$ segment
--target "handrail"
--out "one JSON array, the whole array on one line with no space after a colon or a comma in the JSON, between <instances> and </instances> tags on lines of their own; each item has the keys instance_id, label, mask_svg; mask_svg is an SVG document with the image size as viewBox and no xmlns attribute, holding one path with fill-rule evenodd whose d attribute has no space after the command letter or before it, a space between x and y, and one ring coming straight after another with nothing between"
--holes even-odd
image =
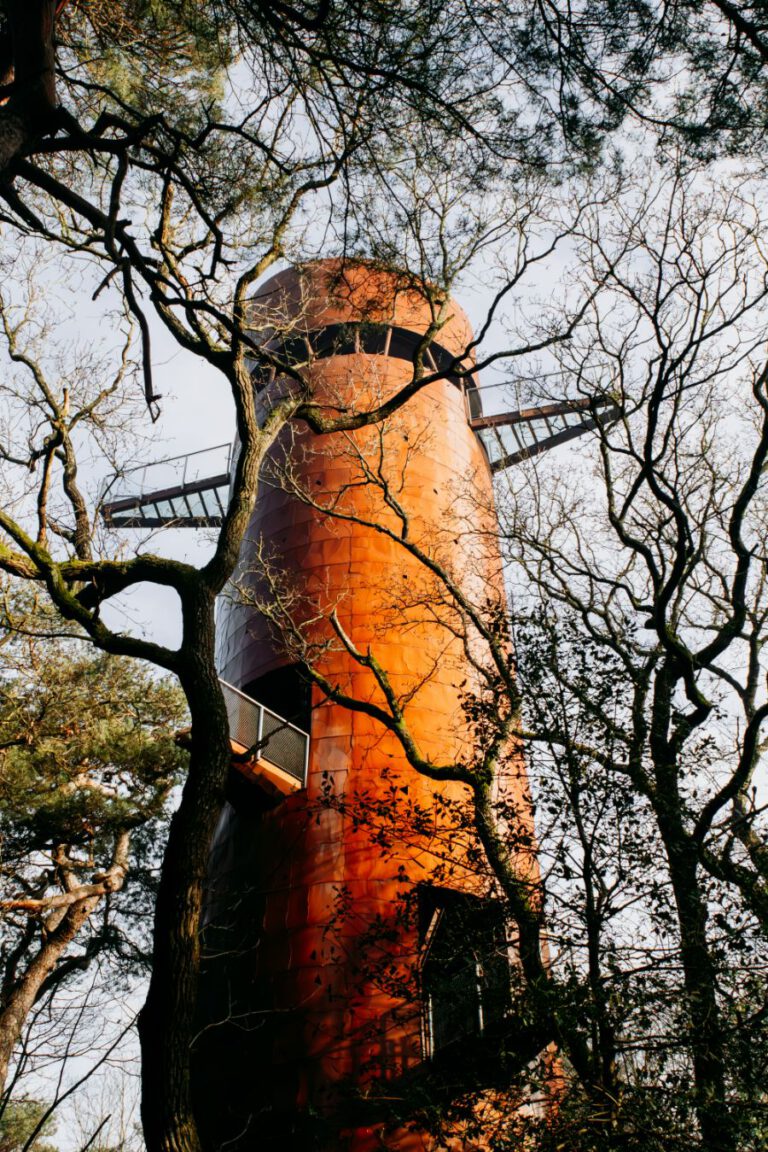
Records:
<instances>
[{"instance_id":1,"label":"handrail","mask_svg":"<svg viewBox=\"0 0 768 1152\"><path fill-rule=\"evenodd\" d=\"M246 694L239 689L220 678L230 723L230 738L247 750L253 750L256 757L274 765L297 781L300 787L305 787L309 762L310 734Z\"/></svg>"},{"instance_id":2,"label":"handrail","mask_svg":"<svg viewBox=\"0 0 768 1152\"><path fill-rule=\"evenodd\" d=\"M226 450L226 472L231 473L233 442L227 441L216 445L173 456L138 464L118 472L108 479L100 498L103 503L113 487L117 489L116 501L121 501L130 497L140 498L149 492L152 483L147 484L147 472L175 465L179 462L183 462L180 472L176 471L174 475L174 487L182 487L196 482L201 477L195 476L188 482L187 476L191 461L200 456L208 456L219 452L223 457L223 450ZM133 490L130 490L128 478L142 474Z\"/></svg>"}]
</instances>

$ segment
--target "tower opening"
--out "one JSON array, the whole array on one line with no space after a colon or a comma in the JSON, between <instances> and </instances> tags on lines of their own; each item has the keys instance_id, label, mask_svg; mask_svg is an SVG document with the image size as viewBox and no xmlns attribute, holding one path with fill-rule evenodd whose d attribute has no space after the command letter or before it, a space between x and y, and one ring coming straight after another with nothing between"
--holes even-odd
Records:
<instances>
[{"instance_id":1,"label":"tower opening","mask_svg":"<svg viewBox=\"0 0 768 1152\"><path fill-rule=\"evenodd\" d=\"M306 668L302 663L285 664L261 675L243 686L242 691L271 711L307 733L311 733L311 682Z\"/></svg>"},{"instance_id":2,"label":"tower opening","mask_svg":"<svg viewBox=\"0 0 768 1152\"><path fill-rule=\"evenodd\" d=\"M422 939L421 988L425 1027L425 1047L430 1058L468 1037L487 1035L502 1024L511 1008L511 951L508 936L508 914L500 901L451 890L424 886L419 893L419 913Z\"/></svg>"}]
</instances>

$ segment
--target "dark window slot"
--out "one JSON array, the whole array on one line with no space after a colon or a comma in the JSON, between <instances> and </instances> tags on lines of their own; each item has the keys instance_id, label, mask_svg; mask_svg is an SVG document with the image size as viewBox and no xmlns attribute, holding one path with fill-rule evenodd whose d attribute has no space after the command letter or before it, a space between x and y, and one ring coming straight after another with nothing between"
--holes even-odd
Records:
<instances>
[{"instance_id":1,"label":"dark window slot","mask_svg":"<svg viewBox=\"0 0 768 1152\"><path fill-rule=\"evenodd\" d=\"M356 324L332 324L303 336L290 337L282 341L276 340L265 346L274 356L294 368L307 363L311 355L319 359L335 356L345 356L360 352L370 355L380 355L413 362L424 336L403 328L371 323ZM454 355L438 343L432 342L423 351L424 368L427 373L442 372L454 386L461 387L463 378L450 370L456 359ZM265 365L256 364L251 374L258 391L272 381L279 372Z\"/></svg>"},{"instance_id":2,"label":"dark window slot","mask_svg":"<svg viewBox=\"0 0 768 1152\"><path fill-rule=\"evenodd\" d=\"M470 385L467 389L467 400L470 419L476 419L482 416L482 400L478 389L474 386Z\"/></svg>"},{"instance_id":3,"label":"dark window slot","mask_svg":"<svg viewBox=\"0 0 768 1152\"><path fill-rule=\"evenodd\" d=\"M389 357L406 360L413 362L422 338L416 334L405 329L393 326L389 349Z\"/></svg>"},{"instance_id":4,"label":"dark window slot","mask_svg":"<svg viewBox=\"0 0 768 1152\"><path fill-rule=\"evenodd\" d=\"M349 325L335 324L310 334L309 339L316 357L323 358L340 355L349 355L356 352L356 332L354 327Z\"/></svg>"},{"instance_id":5,"label":"dark window slot","mask_svg":"<svg viewBox=\"0 0 768 1152\"><path fill-rule=\"evenodd\" d=\"M253 368L251 372L251 379L256 390L259 391L268 385L274 377L274 369L269 365L261 363Z\"/></svg>"},{"instance_id":6,"label":"dark window slot","mask_svg":"<svg viewBox=\"0 0 768 1152\"><path fill-rule=\"evenodd\" d=\"M389 333L389 329L387 325L361 324L359 330L359 345L362 352L372 355L386 355Z\"/></svg>"},{"instance_id":7,"label":"dark window slot","mask_svg":"<svg viewBox=\"0 0 768 1152\"><path fill-rule=\"evenodd\" d=\"M269 349L274 353L275 357L293 367L305 363L309 360L310 353L307 340L301 336L290 337L275 345L274 349Z\"/></svg>"}]
</instances>

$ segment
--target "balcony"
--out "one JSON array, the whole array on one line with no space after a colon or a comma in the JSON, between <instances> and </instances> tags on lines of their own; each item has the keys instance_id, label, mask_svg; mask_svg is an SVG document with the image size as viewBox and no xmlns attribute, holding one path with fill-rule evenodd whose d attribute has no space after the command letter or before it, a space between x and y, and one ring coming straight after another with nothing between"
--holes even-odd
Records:
<instances>
[{"instance_id":1,"label":"balcony","mask_svg":"<svg viewBox=\"0 0 768 1152\"><path fill-rule=\"evenodd\" d=\"M230 737L233 753L237 758L237 767L247 778L252 779L270 792L286 795L306 786L310 743L309 734L270 710L225 681L220 680L229 719Z\"/></svg>"},{"instance_id":2,"label":"balcony","mask_svg":"<svg viewBox=\"0 0 768 1152\"><path fill-rule=\"evenodd\" d=\"M132 468L112 477L102 495L101 514L107 528L195 528L220 526L229 503L229 490L232 468L232 447L228 443L206 449Z\"/></svg>"},{"instance_id":3,"label":"balcony","mask_svg":"<svg viewBox=\"0 0 768 1152\"><path fill-rule=\"evenodd\" d=\"M580 397L523 409L509 410L509 384L474 387L466 390L467 413L470 426L477 434L485 449L492 473L496 473L599 427L607 427L620 418L621 410L613 400L606 396Z\"/></svg>"}]
</instances>

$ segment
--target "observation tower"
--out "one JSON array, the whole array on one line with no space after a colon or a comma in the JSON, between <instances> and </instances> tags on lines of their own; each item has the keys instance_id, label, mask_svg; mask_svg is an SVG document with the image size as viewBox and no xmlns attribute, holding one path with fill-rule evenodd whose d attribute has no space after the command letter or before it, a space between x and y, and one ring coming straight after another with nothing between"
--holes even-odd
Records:
<instances>
[{"instance_id":1,"label":"observation tower","mask_svg":"<svg viewBox=\"0 0 768 1152\"><path fill-rule=\"evenodd\" d=\"M492 473L586 430L610 415L610 407L580 400L524 411L483 414L483 390L472 371L470 326L459 306L450 301L435 327L428 289L363 263L318 262L281 273L262 285L253 303L253 331L282 371L253 369L260 411L300 387L317 406L332 412L369 412L401 393L419 365L426 382L382 420L354 431L318 436L303 426L287 426L265 461L260 492L232 587L219 611L219 668L229 711L234 759L230 795L212 850L197 1072L201 1127L213 1148L423 1152L438 1147L484 1148L482 1137L464 1137L461 1118L435 1143L422 1105L427 1098L445 1107L468 1092L488 1108L500 1059L508 1060L516 963L514 932L483 859L465 786L417 768L476 763L483 725L472 702L485 697L483 641L471 625L471 612L503 619L505 600L493 501ZM208 475L172 477L174 462L163 462L171 481L153 487L151 475L109 497L104 518L114 526L196 526L218 522L226 505L227 464ZM520 869L536 875L532 822L523 762L512 742L499 766L494 799L519 826ZM537 1053L517 1053L522 1067Z\"/></svg>"}]
</instances>

